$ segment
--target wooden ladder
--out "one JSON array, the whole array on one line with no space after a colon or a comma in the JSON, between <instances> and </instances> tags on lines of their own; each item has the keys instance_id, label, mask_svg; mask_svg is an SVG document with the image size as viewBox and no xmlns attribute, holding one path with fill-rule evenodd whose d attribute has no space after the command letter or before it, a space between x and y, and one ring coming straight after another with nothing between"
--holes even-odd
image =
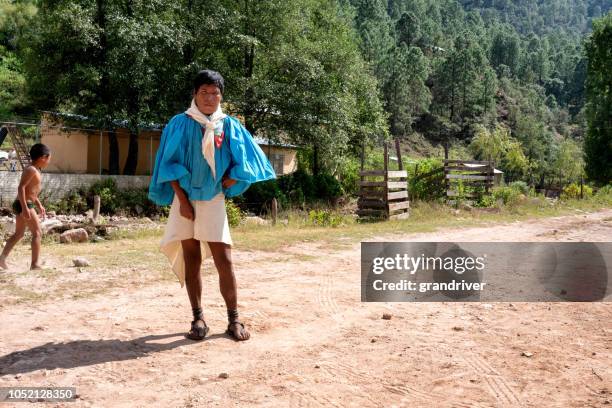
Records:
<instances>
[{"instance_id":1,"label":"wooden ladder","mask_svg":"<svg viewBox=\"0 0 612 408\"><path fill-rule=\"evenodd\" d=\"M21 134L16 126L7 126L10 137L16 152L17 158L21 166L22 170L29 166L31 162L29 155L29 150Z\"/></svg>"}]
</instances>

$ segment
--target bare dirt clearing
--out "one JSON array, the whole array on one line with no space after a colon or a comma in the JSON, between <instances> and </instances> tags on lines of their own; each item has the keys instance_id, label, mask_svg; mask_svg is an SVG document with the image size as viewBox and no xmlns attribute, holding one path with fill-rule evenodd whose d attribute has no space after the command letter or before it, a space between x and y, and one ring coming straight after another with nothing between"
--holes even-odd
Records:
<instances>
[{"instance_id":1,"label":"bare dirt clearing","mask_svg":"<svg viewBox=\"0 0 612 408\"><path fill-rule=\"evenodd\" d=\"M287 246L277 253L234 250L242 315L252 332L252 340L238 344L225 336L225 308L217 287L217 274L205 273L204 309L211 332L207 341L193 342L184 338L191 317L187 296L170 275L153 239L141 239L127 249L125 241L103 243L84 255L76 244L47 250L48 269L35 273L27 272L27 247L21 248L15 256L13 269L0 273L2 303L0 307L0 386L75 386L80 397L76 403L55 404L61 406L149 406L380 407L597 407L612 403L612 303L388 303L368 304L360 302L360 261L359 242L345 240L335 245L308 242ZM612 209L593 213L429 233L380 235L371 240L424 241L612 241ZM72 249L89 258L101 268L68 268ZM155 258L150 270L141 270L138 260ZM392 320L382 320L383 313L392 313ZM134 255L121 259L124 251L134 251ZM213 264L206 262L204 269L209 273ZM118 289L110 283L123 281Z\"/></svg>"}]
</instances>

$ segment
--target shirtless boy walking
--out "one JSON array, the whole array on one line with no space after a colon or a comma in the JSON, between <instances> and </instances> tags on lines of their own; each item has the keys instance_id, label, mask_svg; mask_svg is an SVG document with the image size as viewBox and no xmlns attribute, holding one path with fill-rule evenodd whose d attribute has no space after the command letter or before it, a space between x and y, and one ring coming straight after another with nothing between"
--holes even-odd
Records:
<instances>
[{"instance_id":1,"label":"shirtless boy walking","mask_svg":"<svg viewBox=\"0 0 612 408\"><path fill-rule=\"evenodd\" d=\"M45 217L45 209L39 200L38 196L41 190L41 183L42 179L41 172L49 163L51 154L49 149L46 145L38 143L32 146L30 150L31 166L27 167L23 172L18 189L18 197L13 203L12 207L16 215L16 225L15 232L7 241L0 257L0 269L7 269L8 267L6 260L10 252L17 243L23 238L26 227L31 231L32 237L31 250L32 248L31 269L40 269L39 258L41 243L42 232L38 216L34 208L38 207L41 216Z\"/></svg>"}]
</instances>

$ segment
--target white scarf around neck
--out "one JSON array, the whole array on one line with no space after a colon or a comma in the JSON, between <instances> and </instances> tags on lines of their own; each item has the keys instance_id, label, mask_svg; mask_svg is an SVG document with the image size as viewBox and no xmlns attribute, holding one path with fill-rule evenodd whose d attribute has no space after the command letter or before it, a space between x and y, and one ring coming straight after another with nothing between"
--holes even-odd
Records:
<instances>
[{"instance_id":1,"label":"white scarf around neck","mask_svg":"<svg viewBox=\"0 0 612 408\"><path fill-rule=\"evenodd\" d=\"M194 99L192 99L191 106L185 113L200 124L205 130L204 136L202 140L202 154L209 165L214 179L216 180L215 154L214 131L215 127L218 122L224 119L227 115L223 113L220 104L217 110L212 115L207 116L200 111L197 106Z\"/></svg>"}]
</instances>

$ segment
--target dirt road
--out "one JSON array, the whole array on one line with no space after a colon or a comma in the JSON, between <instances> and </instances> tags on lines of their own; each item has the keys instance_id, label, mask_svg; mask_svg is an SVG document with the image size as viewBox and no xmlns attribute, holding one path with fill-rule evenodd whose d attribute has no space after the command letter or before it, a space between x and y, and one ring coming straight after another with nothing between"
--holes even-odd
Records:
<instances>
[{"instance_id":1,"label":"dirt road","mask_svg":"<svg viewBox=\"0 0 612 408\"><path fill-rule=\"evenodd\" d=\"M159 283L140 288L120 290L91 298L11 306L0 309L0 386L75 386L79 395L77 402L57 406L144 407L248 406L279 407L593 407L612 405L612 303L490 303L360 303L360 243L348 241L329 247L309 242L285 248L278 254L234 251L240 290L240 310L253 335L249 342L237 343L225 336L225 309L217 287L216 274L205 274L205 314L212 333L205 342L193 342L183 338L191 320L187 294L174 282ZM433 233L379 236L374 240L439 241L612 241L612 209L595 213ZM392 314L392 320L380 319L387 312Z\"/></svg>"}]
</instances>

